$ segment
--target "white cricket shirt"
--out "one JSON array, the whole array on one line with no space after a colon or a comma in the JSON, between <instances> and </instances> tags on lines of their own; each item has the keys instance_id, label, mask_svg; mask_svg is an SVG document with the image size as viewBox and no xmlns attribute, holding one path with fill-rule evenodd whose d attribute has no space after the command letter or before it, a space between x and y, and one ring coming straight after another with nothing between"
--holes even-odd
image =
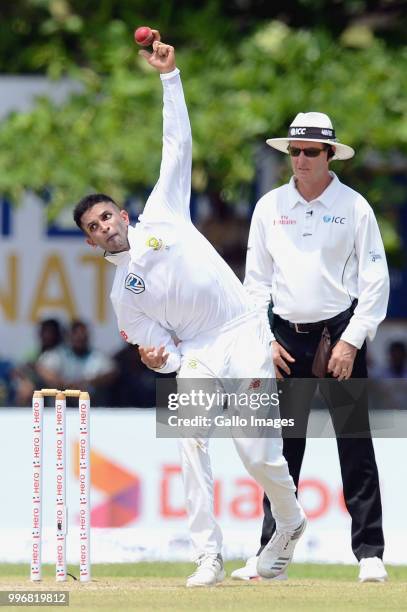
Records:
<instances>
[{"instance_id":1,"label":"white cricket shirt","mask_svg":"<svg viewBox=\"0 0 407 612\"><path fill-rule=\"evenodd\" d=\"M266 313L271 296L274 305L273 311L283 318L295 323L309 323L331 318L349 308L353 299L358 298L358 304L350 321L341 338L360 349L366 337L373 339L378 325L385 317L389 294L389 280L385 254L380 232L372 209L362 196L339 181L336 175L331 172L333 180L318 198L309 202L305 201L296 188L293 178L286 184L265 194L256 205L251 224L247 255L245 285L259 307Z\"/></svg>"},{"instance_id":2,"label":"white cricket shirt","mask_svg":"<svg viewBox=\"0 0 407 612\"><path fill-rule=\"evenodd\" d=\"M181 340L189 340L209 331L220 327L253 309L250 298L238 278L202 234L195 228L190 219L191 159L192 141L189 120L178 69L170 73L161 75L164 93L163 124L163 152L159 178L135 227L129 227L128 235L130 250L116 254L105 254L106 258L117 266L111 297L121 334L129 343L147 346L165 346L170 355L165 366L158 371L164 373L176 371L180 365L182 346L176 347L172 338L174 334Z\"/></svg>"}]
</instances>

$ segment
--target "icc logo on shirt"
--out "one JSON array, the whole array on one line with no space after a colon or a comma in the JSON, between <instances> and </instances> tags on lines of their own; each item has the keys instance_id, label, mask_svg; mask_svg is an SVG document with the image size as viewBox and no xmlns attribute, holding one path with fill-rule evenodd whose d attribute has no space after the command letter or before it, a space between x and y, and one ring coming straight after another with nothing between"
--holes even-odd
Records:
<instances>
[{"instance_id":1,"label":"icc logo on shirt","mask_svg":"<svg viewBox=\"0 0 407 612\"><path fill-rule=\"evenodd\" d=\"M342 217L337 217L328 215L324 215L326 216L323 216L323 221L326 223L332 223L341 224L345 224L345 222L346 218Z\"/></svg>"}]
</instances>

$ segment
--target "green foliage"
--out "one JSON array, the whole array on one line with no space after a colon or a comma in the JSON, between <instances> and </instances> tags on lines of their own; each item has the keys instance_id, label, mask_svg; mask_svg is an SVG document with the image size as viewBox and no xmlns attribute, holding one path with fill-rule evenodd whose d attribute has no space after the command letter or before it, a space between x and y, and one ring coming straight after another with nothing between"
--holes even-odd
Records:
<instances>
[{"instance_id":1,"label":"green foliage","mask_svg":"<svg viewBox=\"0 0 407 612\"><path fill-rule=\"evenodd\" d=\"M407 47L392 48L372 35L368 37L356 33L334 37L325 29L293 29L280 21L264 21L245 36L237 37L235 20L226 25L220 16L219 2L202 3L201 11L193 11L186 1L179 5L179 20L173 38L181 41L177 49L177 63L181 67L194 135L194 161L193 184L198 191L222 192L223 198L232 201L249 190L254 174L254 151L268 136L284 135L291 120L299 111L320 110L333 116L339 139L357 148L356 159L339 165L341 173L354 187L362 175L361 192L371 191L373 203L383 214L406 196L402 193L389 193L381 178L374 180L366 174L366 165L373 152L379 155L379 166L392 167L387 161L395 152L407 153L407 113L405 102L407 87ZM23 189L41 190L51 186L53 210L72 205L83 194L92 190L104 191L122 201L127 194L154 184L158 174L161 151L161 88L158 77L137 54L129 24L148 22L148 17L130 16L132 3L108 1L86 3L86 13L82 3L66 0L31 0L27 5L36 17L29 31L20 23L24 36L33 35L30 62L34 69L47 69L51 78L67 74L82 85L82 93L73 95L61 108L42 98L31 112L13 114L0 124L0 191L18 200ZM151 14L156 10L155 23L166 25L174 20L175 4L152 1L150 8ZM386 230L387 242L394 251L398 248L397 232ZM300 4L307 6L312 0L303 0Z\"/></svg>"},{"instance_id":2,"label":"green foliage","mask_svg":"<svg viewBox=\"0 0 407 612\"><path fill-rule=\"evenodd\" d=\"M275 0L268 2L261 0L176 0L85 0L13 0L13 2L2 2L0 26L0 72L41 72L46 70L51 74L58 75L72 64L84 66L93 61L93 68L97 69L99 51L105 46L107 25L112 22L123 24L130 35L136 24L152 24L170 37L172 43L206 50L220 39L228 45L234 46L240 37L249 35L263 24L276 18L293 28L315 29L327 31L334 40L341 38L350 46L366 46L375 35L396 49L405 42L406 13L404 0L303 0Z\"/></svg>"}]
</instances>

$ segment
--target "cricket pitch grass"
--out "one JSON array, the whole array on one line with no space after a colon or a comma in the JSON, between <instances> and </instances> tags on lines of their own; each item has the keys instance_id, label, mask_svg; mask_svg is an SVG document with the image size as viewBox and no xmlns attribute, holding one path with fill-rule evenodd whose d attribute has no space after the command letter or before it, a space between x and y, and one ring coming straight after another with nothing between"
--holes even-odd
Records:
<instances>
[{"instance_id":1,"label":"cricket pitch grass","mask_svg":"<svg viewBox=\"0 0 407 612\"><path fill-rule=\"evenodd\" d=\"M192 573L194 566L188 563L136 563L96 565L92 567L92 582L83 584L70 578L68 582L56 585L54 577L54 566L44 566L42 583L33 584L28 579L29 569L27 565L0 564L0 590L69 590L70 599L68 610L123 612L136 610L147 611L172 611L205 612L211 611L300 612L335 611L367 612L371 610L407 610L407 566L388 566L389 579L387 583L371 583L359 584L357 580L358 566L311 564L292 564L289 569L289 580L282 582L241 582L228 578L219 586L207 589L186 589L185 584L186 576ZM227 576L243 563L237 561L226 563ZM15 610L16 606L2 606L0 610ZM69 571L76 576L78 572L76 567L70 567ZM54 609L61 606L48 606L45 610ZM30 606L31 611L40 607Z\"/></svg>"}]
</instances>

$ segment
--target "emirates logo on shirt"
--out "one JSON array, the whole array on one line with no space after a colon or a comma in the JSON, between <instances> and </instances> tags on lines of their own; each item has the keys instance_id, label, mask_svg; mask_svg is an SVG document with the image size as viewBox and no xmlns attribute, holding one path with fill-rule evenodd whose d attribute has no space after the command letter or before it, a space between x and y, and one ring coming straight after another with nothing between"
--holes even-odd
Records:
<instances>
[{"instance_id":1,"label":"emirates logo on shirt","mask_svg":"<svg viewBox=\"0 0 407 612\"><path fill-rule=\"evenodd\" d=\"M273 221L273 225L295 225L297 220L289 218L287 215L281 215L279 219L274 219Z\"/></svg>"}]
</instances>

